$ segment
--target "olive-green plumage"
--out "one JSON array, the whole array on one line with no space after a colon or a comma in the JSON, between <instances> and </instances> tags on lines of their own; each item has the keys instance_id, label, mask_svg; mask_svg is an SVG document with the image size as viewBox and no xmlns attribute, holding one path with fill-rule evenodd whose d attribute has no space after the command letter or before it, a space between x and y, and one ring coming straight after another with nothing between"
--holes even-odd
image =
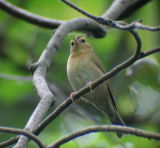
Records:
<instances>
[{"instance_id":1,"label":"olive-green plumage","mask_svg":"<svg viewBox=\"0 0 160 148\"><path fill-rule=\"evenodd\" d=\"M75 38L71 41L70 57L69 55L67 66L67 75L70 83L75 92L76 91L77 91L88 83L102 76L105 72L104 68L100 61L89 44L83 36L79 36ZM93 90L93 92L86 93L82 98L77 101L79 101L83 100L89 103L90 103L106 115L107 115L113 124L121 125L125 125L120 116L117 110L116 104L111 90L110 82L108 80ZM121 136L121 132L116 134L120 137Z\"/></svg>"}]
</instances>

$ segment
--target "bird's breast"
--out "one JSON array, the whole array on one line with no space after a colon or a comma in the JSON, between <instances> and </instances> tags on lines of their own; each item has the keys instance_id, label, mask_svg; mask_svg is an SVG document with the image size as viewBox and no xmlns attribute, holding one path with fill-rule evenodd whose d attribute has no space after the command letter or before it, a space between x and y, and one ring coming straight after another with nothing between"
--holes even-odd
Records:
<instances>
[{"instance_id":1,"label":"bird's breast","mask_svg":"<svg viewBox=\"0 0 160 148\"><path fill-rule=\"evenodd\" d=\"M94 80L101 76L102 74L97 68L94 64L90 57L88 56L79 56L81 57L69 58L68 61L67 68L67 72L68 78L74 90L78 90L84 86L89 82Z\"/></svg>"}]
</instances>

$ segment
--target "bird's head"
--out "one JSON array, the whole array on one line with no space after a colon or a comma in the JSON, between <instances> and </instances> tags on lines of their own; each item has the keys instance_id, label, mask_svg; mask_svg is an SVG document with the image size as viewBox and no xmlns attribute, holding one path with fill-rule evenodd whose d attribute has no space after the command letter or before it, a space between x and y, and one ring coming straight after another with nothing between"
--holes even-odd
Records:
<instances>
[{"instance_id":1,"label":"bird's head","mask_svg":"<svg viewBox=\"0 0 160 148\"><path fill-rule=\"evenodd\" d=\"M84 36L78 36L74 38L71 40L71 52L80 52L82 50L86 50L91 48L89 44L86 40Z\"/></svg>"}]
</instances>

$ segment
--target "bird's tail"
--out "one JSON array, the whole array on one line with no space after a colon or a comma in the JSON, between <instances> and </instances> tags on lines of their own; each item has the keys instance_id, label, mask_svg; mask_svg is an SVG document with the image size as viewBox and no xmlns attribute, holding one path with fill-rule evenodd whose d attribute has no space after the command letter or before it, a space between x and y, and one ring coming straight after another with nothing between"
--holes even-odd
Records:
<instances>
[{"instance_id":1,"label":"bird's tail","mask_svg":"<svg viewBox=\"0 0 160 148\"><path fill-rule=\"evenodd\" d=\"M103 101L100 102L100 101L95 104L97 105L93 104L92 105L94 106L107 116L110 120L113 125L117 125L126 126L117 110L117 108L111 104L107 104L109 103L106 101L105 102ZM122 137L124 135L120 132L116 132L118 137Z\"/></svg>"},{"instance_id":2,"label":"bird's tail","mask_svg":"<svg viewBox=\"0 0 160 148\"><path fill-rule=\"evenodd\" d=\"M115 125L126 126L120 115L116 109L115 108L114 113L111 117L110 115L109 118L111 121L113 125ZM122 137L124 135L122 133L118 132L116 132L116 133L118 137Z\"/></svg>"}]
</instances>

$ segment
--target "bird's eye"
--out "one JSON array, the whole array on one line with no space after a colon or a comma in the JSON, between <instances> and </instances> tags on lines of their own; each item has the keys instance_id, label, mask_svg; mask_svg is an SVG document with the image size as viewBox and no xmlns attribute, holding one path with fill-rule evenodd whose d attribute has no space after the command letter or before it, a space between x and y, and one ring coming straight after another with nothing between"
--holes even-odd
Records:
<instances>
[{"instance_id":1,"label":"bird's eye","mask_svg":"<svg viewBox=\"0 0 160 148\"><path fill-rule=\"evenodd\" d=\"M74 44L73 40L71 43L71 46L75 45Z\"/></svg>"},{"instance_id":2,"label":"bird's eye","mask_svg":"<svg viewBox=\"0 0 160 148\"><path fill-rule=\"evenodd\" d=\"M85 43L87 41L84 39L82 39L81 42Z\"/></svg>"}]
</instances>

